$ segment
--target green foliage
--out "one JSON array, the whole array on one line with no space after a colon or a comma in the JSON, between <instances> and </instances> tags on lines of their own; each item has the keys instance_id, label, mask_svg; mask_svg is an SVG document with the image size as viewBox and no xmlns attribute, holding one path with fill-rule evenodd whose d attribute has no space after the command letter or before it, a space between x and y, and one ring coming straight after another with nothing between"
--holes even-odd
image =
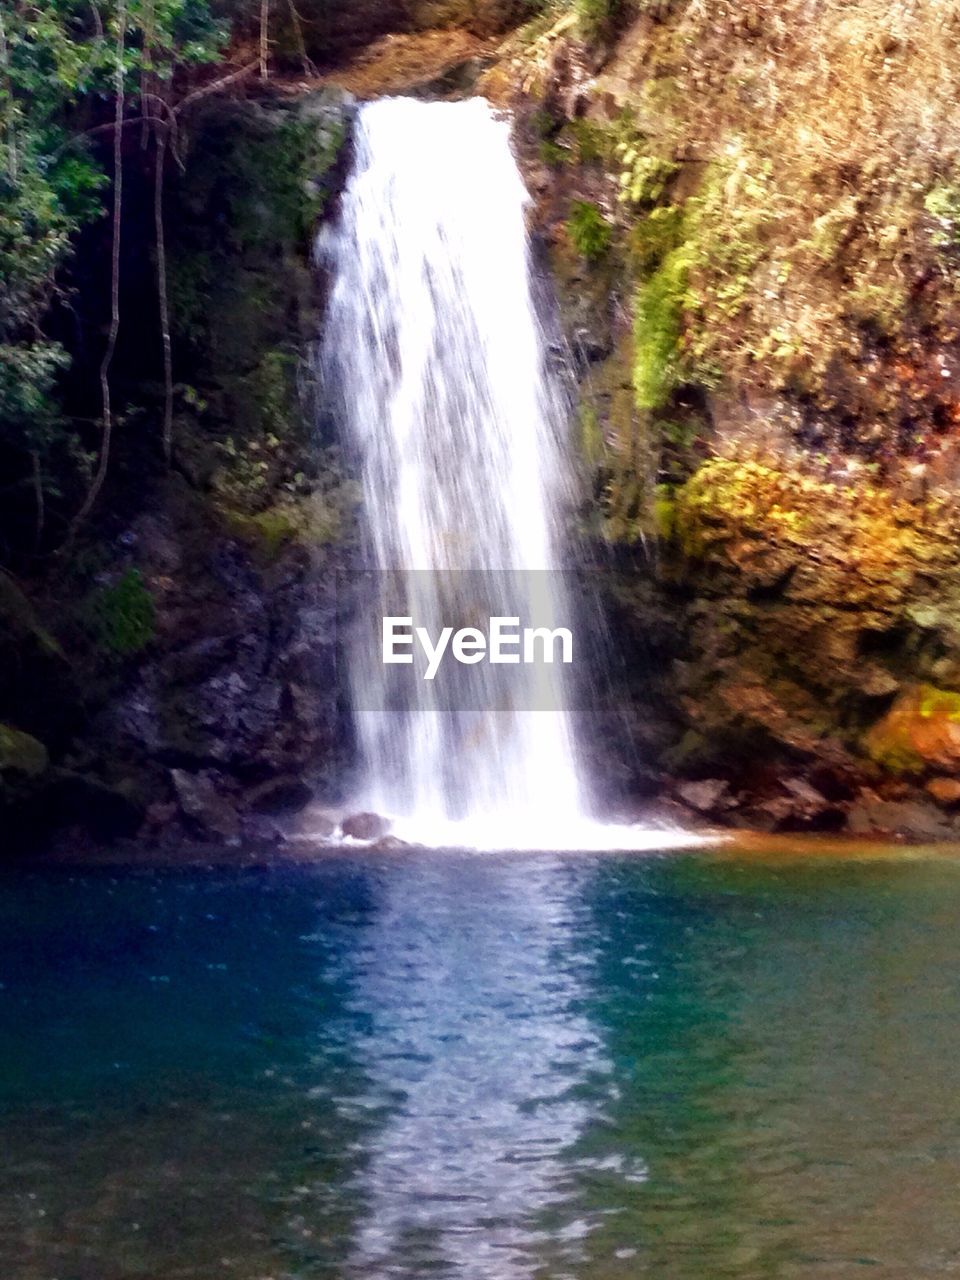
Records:
<instances>
[{"instance_id":1,"label":"green foliage","mask_svg":"<svg viewBox=\"0 0 960 1280\"><path fill-rule=\"evenodd\" d=\"M625 7L624 0L576 0L576 12L580 30L587 40L598 40L610 34Z\"/></svg>"},{"instance_id":2,"label":"green foliage","mask_svg":"<svg viewBox=\"0 0 960 1280\"><path fill-rule=\"evenodd\" d=\"M613 162L616 146L616 135L612 126L581 118L575 118L567 123L565 130L571 137L577 162L584 165L607 165Z\"/></svg>"},{"instance_id":3,"label":"green foliage","mask_svg":"<svg viewBox=\"0 0 960 1280\"><path fill-rule=\"evenodd\" d=\"M552 138L542 138L538 145L538 152L541 162L551 168L559 169L566 164L570 157L568 152L564 146Z\"/></svg>"},{"instance_id":4,"label":"green foliage","mask_svg":"<svg viewBox=\"0 0 960 1280\"><path fill-rule=\"evenodd\" d=\"M589 262L596 262L603 258L610 245L612 234L612 227L596 205L587 201L578 200L572 203L570 215L567 222L567 231L570 239L577 252Z\"/></svg>"},{"instance_id":5,"label":"green foliage","mask_svg":"<svg viewBox=\"0 0 960 1280\"><path fill-rule=\"evenodd\" d=\"M932 188L925 197L924 204L926 211L934 219L935 225L931 238L936 245L942 248L957 247L960 243L960 185L952 183L942 183Z\"/></svg>"},{"instance_id":6,"label":"green foliage","mask_svg":"<svg viewBox=\"0 0 960 1280\"><path fill-rule=\"evenodd\" d=\"M647 275L655 271L666 255L681 242L684 229L683 210L677 206L667 205L655 208L630 229L627 247L628 258L635 275Z\"/></svg>"},{"instance_id":7,"label":"green foliage","mask_svg":"<svg viewBox=\"0 0 960 1280\"><path fill-rule=\"evenodd\" d=\"M113 585L100 591L91 603L91 612L99 639L107 649L120 656L133 655L143 650L155 636L155 610L153 598L139 570L131 568Z\"/></svg>"},{"instance_id":8,"label":"green foliage","mask_svg":"<svg viewBox=\"0 0 960 1280\"><path fill-rule=\"evenodd\" d=\"M322 208L326 193L323 185L305 190L304 174L325 173L342 142L342 134L325 140L314 121L294 119L277 126L268 125L259 138L252 138L248 130L241 136L234 134L224 139L228 154L224 156L220 173L229 175L230 181L225 191L230 203L230 229L238 249L245 250L268 248L277 244L295 248L304 241Z\"/></svg>"},{"instance_id":9,"label":"green foliage","mask_svg":"<svg viewBox=\"0 0 960 1280\"><path fill-rule=\"evenodd\" d=\"M58 415L56 383L68 360L62 348L42 331L46 315L59 290L58 277L80 229L103 212L106 178L91 157L87 136L75 122L103 116L101 103L115 92L118 8L114 0L5 0L0 11L0 375L0 446L11 460L23 457L22 470L38 467L44 488L56 492L56 469L85 456ZM161 92L179 67L211 59L221 46L224 32L214 20L207 0L127 0L125 11L123 77L131 114L138 112L141 77L148 77L155 95Z\"/></svg>"},{"instance_id":10,"label":"green foliage","mask_svg":"<svg viewBox=\"0 0 960 1280\"><path fill-rule=\"evenodd\" d=\"M676 509L674 489L670 484L658 484L655 488L653 506L653 525L658 537L665 542L673 541L676 529Z\"/></svg>"},{"instance_id":11,"label":"green foliage","mask_svg":"<svg viewBox=\"0 0 960 1280\"><path fill-rule=\"evenodd\" d=\"M616 149L619 157L621 168L619 179L621 202L637 205L653 205L662 197L670 180L678 172L679 164L656 155L645 153L637 141L619 143Z\"/></svg>"},{"instance_id":12,"label":"green foliage","mask_svg":"<svg viewBox=\"0 0 960 1280\"><path fill-rule=\"evenodd\" d=\"M690 257L689 245L682 244L666 255L660 266L640 288L637 295L635 317L635 356L634 383L637 407L645 411L654 411L664 406L677 383L683 315L686 302Z\"/></svg>"}]
</instances>

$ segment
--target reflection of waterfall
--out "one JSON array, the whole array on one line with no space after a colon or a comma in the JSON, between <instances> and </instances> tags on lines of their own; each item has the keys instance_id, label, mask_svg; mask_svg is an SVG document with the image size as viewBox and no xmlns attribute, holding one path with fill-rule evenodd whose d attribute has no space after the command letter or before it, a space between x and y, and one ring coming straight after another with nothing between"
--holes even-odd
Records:
<instances>
[{"instance_id":1,"label":"reflection of waterfall","mask_svg":"<svg viewBox=\"0 0 960 1280\"><path fill-rule=\"evenodd\" d=\"M326 241L336 275L325 333L325 362L340 392L348 437L360 456L373 562L383 570L486 571L478 574L419 572L407 584L409 609L435 634L444 623L483 615L520 616L525 624L569 615L555 550L555 516L567 482L561 443L562 415L545 370L543 338L531 291L524 208L528 198L509 147L508 128L481 99L451 104L392 99L363 107L357 125L355 170L344 195L340 229ZM353 654L354 703L369 771L370 804L431 821L458 818L475 825L496 815L516 838L525 823L551 814L559 831L579 816L581 800L569 716L557 666L513 668L513 699L498 700L484 682L493 679L489 665L461 670L445 692L422 680L411 683L405 705L391 701L378 648ZM397 613L383 585L377 613ZM464 708L463 681L469 681L471 707Z\"/></svg>"},{"instance_id":2,"label":"reflection of waterfall","mask_svg":"<svg viewBox=\"0 0 960 1280\"><path fill-rule=\"evenodd\" d=\"M363 979L356 997L373 1021L363 1070L379 1092L393 1101L383 1128L372 1138L357 1190L366 1207L348 1270L352 1275L414 1277L435 1274L466 1280L519 1280L537 1273L547 1241L545 1217L559 1211L572 1189L564 1156L599 1107L596 1083L610 1069L596 1032L575 1006L584 998L579 971L585 961L569 943L576 930L577 876L557 865L452 858L420 866L418 875L385 876L380 914L362 959ZM567 1221L559 1245L569 1262L578 1257L581 1229Z\"/></svg>"}]
</instances>

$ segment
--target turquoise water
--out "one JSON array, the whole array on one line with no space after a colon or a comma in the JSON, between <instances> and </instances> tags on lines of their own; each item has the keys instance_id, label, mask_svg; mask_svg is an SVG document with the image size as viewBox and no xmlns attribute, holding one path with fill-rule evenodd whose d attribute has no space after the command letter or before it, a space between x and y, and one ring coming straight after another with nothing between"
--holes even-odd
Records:
<instances>
[{"instance_id":1,"label":"turquoise water","mask_svg":"<svg viewBox=\"0 0 960 1280\"><path fill-rule=\"evenodd\" d=\"M765 1277L896 1278L955 1275L960 1255L960 865L931 863L755 865L700 857L489 856L434 853L360 857L265 871L11 871L0 877L0 1269L3 1280L446 1277L488 1280Z\"/></svg>"}]
</instances>

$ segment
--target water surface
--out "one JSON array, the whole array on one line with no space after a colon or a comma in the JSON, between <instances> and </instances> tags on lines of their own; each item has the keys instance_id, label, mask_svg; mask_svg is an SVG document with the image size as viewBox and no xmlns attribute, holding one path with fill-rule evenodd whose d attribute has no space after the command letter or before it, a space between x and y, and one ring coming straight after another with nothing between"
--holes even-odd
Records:
<instances>
[{"instance_id":1,"label":"water surface","mask_svg":"<svg viewBox=\"0 0 960 1280\"><path fill-rule=\"evenodd\" d=\"M956 1274L960 1258L960 864L752 863L695 855L625 857L412 853L339 857L311 866L264 870L10 871L0 877L0 1268L4 1280L72 1280L353 1277L575 1278L875 1277L893 1280Z\"/></svg>"}]
</instances>

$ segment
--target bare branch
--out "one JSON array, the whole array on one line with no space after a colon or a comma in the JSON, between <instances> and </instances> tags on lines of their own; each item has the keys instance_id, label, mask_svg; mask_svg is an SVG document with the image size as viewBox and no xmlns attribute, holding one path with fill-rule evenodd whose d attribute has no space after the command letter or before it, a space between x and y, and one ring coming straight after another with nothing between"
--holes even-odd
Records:
<instances>
[{"instance_id":1,"label":"bare branch","mask_svg":"<svg viewBox=\"0 0 960 1280\"><path fill-rule=\"evenodd\" d=\"M270 0L261 0L260 13L260 34L259 69L261 79L266 80L269 75L268 61L269 57L269 30Z\"/></svg>"},{"instance_id":2,"label":"bare branch","mask_svg":"<svg viewBox=\"0 0 960 1280\"><path fill-rule=\"evenodd\" d=\"M120 322L119 288L122 199L122 131L125 102L124 61L127 12L125 0L117 0L117 31L115 81L115 96L112 248L111 259L111 320L107 343L100 369L100 380L102 407L102 436L99 460L93 480L83 503L71 525L71 536L90 512L97 500L107 475L112 441L113 421L109 373L115 351Z\"/></svg>"},{"instance_id":3,"label":"bare branch","mask_svg":"<svg viewBox=\"0 0 960 1280\"><path fill-rule=\"evenodd\" d=\"M168 467L172 461L173 438L173 384L172 351L168 298L165 238L163 218L163 192L164 164L166 152L167 132L160 129L156 134L154 200L154 211L157 263L157 287L164 367L164 410L162 435L164 456Z\"/></svg>"}]
</instances>

